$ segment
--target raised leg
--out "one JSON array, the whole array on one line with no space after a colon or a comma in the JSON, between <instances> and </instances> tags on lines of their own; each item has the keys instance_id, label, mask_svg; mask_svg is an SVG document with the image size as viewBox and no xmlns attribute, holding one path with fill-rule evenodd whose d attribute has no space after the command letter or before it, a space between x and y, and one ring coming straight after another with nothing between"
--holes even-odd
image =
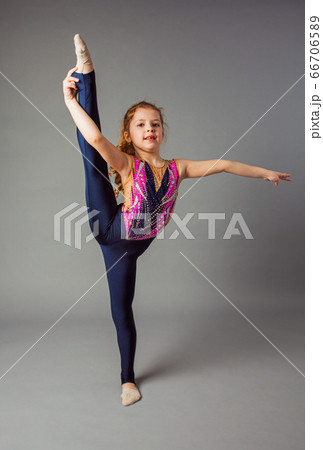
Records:
<instances>
[{"instance_id":1,"label":"raised leg","mask_svg":"<svg viewBox=\"0 0 323 450\"><path fill-rule=\"evenodd\" d=\"M107 163L102 157L84 138L77 128L77 136L79 144L83 157L85 176L85 193L87 205L89 209L89 214L94 210L99 211L91 218L89 217L90 228L94 233L94 222L98 221L98 234L94 236L99 243L105 243L109 227L117 211L118 207L108 173ZM95 74L94 69L91 73L84 74L76 72L73 75L81 80L76 83L78 90L78 101L83 108L90 116L101 130L97 101Z\"/></svg>"}]
</instances>

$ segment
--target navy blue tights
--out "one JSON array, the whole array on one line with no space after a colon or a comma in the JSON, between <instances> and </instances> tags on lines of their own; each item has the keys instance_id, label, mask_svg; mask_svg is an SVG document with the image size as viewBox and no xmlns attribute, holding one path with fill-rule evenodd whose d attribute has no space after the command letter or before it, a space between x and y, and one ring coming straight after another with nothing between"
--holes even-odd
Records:
<instances>
[{"instance_id":1,"label":"navy blue tights","mask_svg":"<svg viewBox=\"0 0 323 450\"><path fill-rule=\"evenodd\" d=\"M154 239L136 240L126 240L123 233L121 204L117 204L108 173L107 163L101 156L84 138L77 128L77 137L83 157L85 176L85 189L86 201L88 208L90 227L103 253L110 293L111 313L116 328L118 344L121 358L121 384L128 382L135 383L134 363L136 344L136 331L133 314L132 306L135 290L137 259L147 249ZM87 74L76 73L72 74L80 80L77 84L78 90L78 101L83 108L90 116L101 130L100 122L97 104L95 76L95 70ZM95 209L92 219L89 213ZM94 228L97 221L98 229Z\"/></svg>"}]
</instances>

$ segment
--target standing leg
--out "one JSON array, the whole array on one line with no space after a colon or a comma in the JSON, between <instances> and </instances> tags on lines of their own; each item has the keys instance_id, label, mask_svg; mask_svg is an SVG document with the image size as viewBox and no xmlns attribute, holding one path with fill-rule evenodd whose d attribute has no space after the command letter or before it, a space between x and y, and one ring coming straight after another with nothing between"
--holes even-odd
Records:
<instances>
[{"instance_id":1,"label":"standing leg","mask_svg":"<svg viewBox=\"0 0 323 450\"><path fill-rule=\"evenodd\" d=\"M117 333L117 339L121 360L121 368L122 402L125 407L141 399L141 395L135 382L134 364L137 336L132 307L135 290L137 260L138 255L133 252L127 252L129 249L129 242L124 240L124 243L106 246L101 245L106 267L110 293L110 300L112 317Z\"/></svg>"},{"instance_id":2,"label":"standing leg","mask_svg":"<svg viewBox=\"0 0 323 450\"><path fill-rule=\"evenodd\" d=\"M112 318L116 328L117 338L121 359L121 384L129 382L135 384L134 363L136 344L136 330L133 313L132 306L135 291L137 256L127 252L127 245L115 244L117 245L101 246L107 271L107 275L109 284L111 308Z\"/></svg>"}]
</instances>

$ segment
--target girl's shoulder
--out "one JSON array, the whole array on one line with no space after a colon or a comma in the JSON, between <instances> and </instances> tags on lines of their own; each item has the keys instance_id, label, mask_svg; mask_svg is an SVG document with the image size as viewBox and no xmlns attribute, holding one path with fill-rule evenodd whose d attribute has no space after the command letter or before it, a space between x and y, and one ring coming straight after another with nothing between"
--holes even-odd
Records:
<instances>
[{"instance_id":1,"label":"girl's shoulder","mask_svg":"<svg viewBox=\"0 0 323 450\"><path fill-rule=\"evenodd\" d=\"M183 159L174 158L173 160L174 160L176 165L179 182L179 183L184 179L185 169L185 160Z\"/></svg>"}]
</instances>

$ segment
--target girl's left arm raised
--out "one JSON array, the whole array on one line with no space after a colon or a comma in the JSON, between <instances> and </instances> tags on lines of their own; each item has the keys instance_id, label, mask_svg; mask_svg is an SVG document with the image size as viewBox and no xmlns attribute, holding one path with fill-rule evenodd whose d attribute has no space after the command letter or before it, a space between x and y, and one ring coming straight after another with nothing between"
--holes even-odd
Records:
<instances>
[{"instance_id":1,"label":"girl's left arm raised","mask_svg":"<svg viewBox=\"0 0 323 450\"><path fill-rule=\"evenodd\" d=\"M178 159L177 161L182 173L181 178L199 178L217 173L226 172L245 177L260 178L267 181L273 181L277 187L279 184L279 180L291 181L290 174L280 172L266 169L265 168L249 165L235 161L225 160L220 159L201 161L196 161L184 159Z\"/></svg>"}]
</instances>

